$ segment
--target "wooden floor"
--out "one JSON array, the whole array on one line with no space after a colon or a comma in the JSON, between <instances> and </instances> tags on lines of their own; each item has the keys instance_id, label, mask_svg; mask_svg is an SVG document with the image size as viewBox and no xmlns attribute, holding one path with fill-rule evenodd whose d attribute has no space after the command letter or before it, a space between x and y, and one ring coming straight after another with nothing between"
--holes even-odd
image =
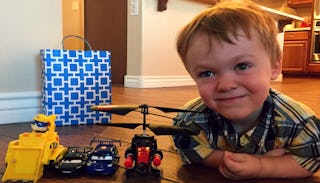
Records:
<instances>
[{"instance_id":1,"label":"wooden floor","mask_svg":"<svg viewBox=\"0 0 320 183\"><path fill-rule=\"evenodd\" d=\"M189 86L187 87L174 87L166 88L144 89L137 89L117 87L113 87L113 102L116 104L125 104L129 103L138 104L146 103L152 105L157 105L171 107L178 107L182 106L185 102L199 95L195 86ZM320 77L310 78L300 78L284 77L282 81L278 81L272 82L272 87L277 90L305 104L315 111L318 116L320 116Z\"/></svg>"},{"instance_id":2,"label":"wooden floor","mask_svg":"<svg viewBox=\"0 0 320 183\"><path fill-rule=\"evenodd\" d=\"M188 167L182 165L180 161L179 156L173 147L170 136L157 136L158 142L158 146L164 153L164 158L162 164L162 174L160 179L156 179L148 177L140 177L127 180L124 175L125 170L122 166L114 177L88 177L80 175L74 176L63 176L47 173L41 178L39 182L99 182L228 182L235 182L224 178L215 170L207 169L203 167ZM112 98L113 104L147 104L155 106L174 107L181 107L187 101L198 96L197 90L196 86L161 88L144 89L126 88L114 86L112 90ZM134 134L141 132L141 129L130 130L119 128L94 125L84 125L80 126L73 126L57 127L57 131L60 137L60 143L65 146L84 145L88 145L90 140L94 136L104 138L109 138L120 139L123 141L122 145L119 149L121 157L119 165L123 165L124 160L123 155L126 148L129 144ZM314 110L319 117L320 115L320 78L287 78L285 77L282 82L273 82L272 87L304 103ZM30 131L30 123L19 123L15 124L0 125L0 159L0 178L5 173L5 157L8 143L17 138L20 133ZM237 181L240 183L260 183L264 182L277 183L320 182L320 174L310 179L286 180L281 179L242 181ZM112 122L137 122L141 121L141 113L131 113L126 116L112 115ZM148 115L148 122L152 123L167 124L171 124L171 119ZM172 117L176 114L169 114L167 115ZM154 109L149 112L156 112Z\"/></svg>"}]
</instances>

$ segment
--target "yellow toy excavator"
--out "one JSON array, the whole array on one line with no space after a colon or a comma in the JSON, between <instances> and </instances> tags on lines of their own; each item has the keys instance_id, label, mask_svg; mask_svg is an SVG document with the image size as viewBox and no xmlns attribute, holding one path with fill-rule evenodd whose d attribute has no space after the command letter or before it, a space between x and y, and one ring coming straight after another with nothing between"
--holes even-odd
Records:
<instances>
[{"instance_id":1,"label":"yellow toy excavator","mask_svg":"<svg viewBox=\"0 0 320 183\"><path fill-rule=\"evenodd\" d=\"M11 141L9 143L5 159L6 169L2 179L3 182L8 181L29 181L36 182L42 177L44 165L49 165L50 163L54 163L60 159L66 150L66 148L59 143L59 137L55 129L55 122L56 116L54 115L47 116L42 114L38 114L33 118L34 122L31 124L32 132L24 132L19 135L19 139Z\"/></svg>"}]
</instances>

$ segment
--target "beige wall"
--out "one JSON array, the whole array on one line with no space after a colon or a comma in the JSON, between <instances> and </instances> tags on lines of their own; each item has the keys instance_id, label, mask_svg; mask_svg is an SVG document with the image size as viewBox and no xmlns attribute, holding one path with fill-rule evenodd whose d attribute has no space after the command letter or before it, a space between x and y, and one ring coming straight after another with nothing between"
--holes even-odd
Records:
<instances>
[{"instance_id":1,"label":"beige wall","mask_svg":"<svg viewBox=\"0 0 320 183\"><path fill-rule=\"evenodd\" d=\"M154 87L177 86L194 84L192 80L189 76L179 58L175 48L175 42L178 31L200 11L208 6L207 4L202 1L180 0L174 0L168 1L167 10L162 12L157 11L157 1L143 0L139 0L139 15L131 15L130 11L131 5L129 0L128 3L128 56L127 74L125 78L125 86L130 87L146 88L147 87Z\"/></svg>"},{"instance_id":2,"label":"beige wall","mask_svg":"<svg viewBox=\"0 0 320 183\"><path fill-rule=\"evenodd\" d=\"M63 0L62 3L62 7L63 13L62 11L63 19L63 36L70 35L75 35L79 36L84 37L84 0ZM74 38L69 38L64 40L64 45L65 49L72 49L81 50L84 48L84 44L82 40Z\"/></svg>"},{"instance_id":3,"label":"beige wall","mask_svg":"<svg viewBox=\"0 0 320 183\"><path fill-rule=\"evenodd\" d=\"M138 0L138 15L131 15L131 0L128 0L128 25L127 74L125 77L125 86L130 87L151 87L172 86L187 85L194 84L186 71L177 54L175 48L175 41L177 33L180 29L200 11L208 6L211 1L207 0L180 0L168 1L167 6L168 10L161 12L157 11L157 1L145 0ZM63 3L63 35L71 34L83 35L83 0L65 0ZM286 1L272 0L254 0L262 5L279 10L284 8L294 14L302 13L292 9L286 8ZM83 45L81 41L74 39L70 39L65 42L68 49L82 49Z\"/></svg>"},{"instance_id":4,"label":"beige wall","mask_svg":"<svg viewBox=\"0 0 320 183\"><path fill-rule=\"evenodd\" d=\"M62 17L61 0L0 0L1 4L0 9L1 32L0 37L0 83L0 124L17 122L30 121L35 114L39 112L40 100L41 76L40 55L39 53L41 48L61 48L62 32Z\"/></svg>"},{"instance_id":5,"label":"beige wall","mask_svg":"<svg viewBox=\"0 0 320 183\"><path fill-rule=\"evenodd\" d=\"M188 74L185 70L175 50L175 40L178 31L200 11L208 6L208 0L174 0L168 1L167 10L162 12L157 12L157 1L145 0L138 0L139 4L139 15L130 15L131 1L129 0L128 3L128 55L127 74L125 77L125 86L141 88L154 87L177 86L194 84ZM288 8L286 0L253 0L261 5L278 10L281 10L295 15L304 16L310 14L310 8L304 8L294 9Z\"/></svg>"},{"instance_id":6,"label":"beige wall","mask_svg":"<svg viewBox=\"0 0 320 183\"><path fill-rule=\"evenodd\" d=\"M4 92L14 92L39 91L41 82L40 77L40 61L39 52L41 48L57 48L61 46L62 33L61 14L61 0L27 0L29 1L13 0L6 1L4 0L0 0L1 4L0 9L0 20L1 24L0 45L0 94Z\"/></svg>"},{"instance_id":7,"label":"beige wall","mask_svg":"<svg viewBox=\"0 0 320 183\"><path fill-rule=\"evenodd\" d=\"M175 44L178 31L200 11L206 7L206 5L182 0L168 1L168 10L161 12L156 11L157 7L155 1L145 0L144 4L142 20L143 24L142 50L142 75L151 76L163 76L188 75L176 51Z\"/></svg>"},{"instance_id":8,"label":"beige wall","mask_svg":"<svg viewBox=\"0 0 320 183\"><path fill-rule=\"evenodd\" d=\"M142 61L142 36L143 32L142 31L143 27L142 26L142 4L140 0L137 2L139 2L138 9L138 15L131 15L130 12L130 0L128 0L128 10L127 23L128 21L127 30L127 74L134 75L141 75L142 73L142 67L141 69Z\"/></svg>"}]
</instances>

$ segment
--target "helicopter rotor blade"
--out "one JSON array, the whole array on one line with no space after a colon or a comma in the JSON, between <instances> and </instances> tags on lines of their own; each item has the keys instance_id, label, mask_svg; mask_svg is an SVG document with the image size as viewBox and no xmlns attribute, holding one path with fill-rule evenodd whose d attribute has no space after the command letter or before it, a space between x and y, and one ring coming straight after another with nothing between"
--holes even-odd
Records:
<instances>
[{"instance_id":1,"label":"helicopter rotor blade","mask_svg":"<svg viewBox=\"0 0 320 183\"><path fill-rule=\"evenodd\" d=\"M96 111L108 112L113 114L124 115L128 114L128 113L133 111L139 108L139 105L94 105L96 106L91 106L91 108L89 109Z\"/></svg>"},{"instance_id":2,"label":"helicopter rotor blade","mask_svg":"<svg viewBox=\"0 0 320 183\"><path fill-rule=\"evenodd\" d=\"M195 111L185 109L173 108L167 107L153 106L149 106L145 104L141 105L105 105L101 104L103 105L96 105L91 107L90 109L96 111L108 112L113 114L124 115L128 114L130 112L140 108L146 108L151 107L159 110L166 113L175 112L197 112Z\"/></svg>"},{"instance_id":3,"label":"helicopter rotor blade","mask_svg":"<svg viewBox=\"0 0 320 183\"><path fill-rule=\"evenodd\" d=\"M184 109L174 108L165 107L155 106L149 106L151 107L159 110L166 113L173 112L198 112L196 111L188 110Z\"/></svg>"},{"instance_id":4,"label":"helicopter rotor blade","mask_svg":"<svg viewBox=\"0 0 320 183\"><path fill-rule=\"evenodd\" d=\"M139 105L113 105L104 104L100 105L97 105L93 106L92 105L90 109L96 111L108 112L113 114L124 115L125 115L140 108L141 112L144 116L144 121L141 123L107 123L106 126L122 127L123 128L134 129L141 125L142 126L144 131L146 127L150 129L155 135L173 135L177 134L184 135L196 135L200 133L200 130L198 130L190 128L182 127L167 125L156 125L146 124L145 117L145 115L149 114L153 114L148 112L148 108L154 108L166 113L173 112L193 112L198 113L200 112L184 109L174 108L155 106L149 106L145 104Z\"/></svg>"},{"instance_id":5,"label":"helicopter rotor blade","mask_svg":"<svg viewBox=\"0 0 320 183\"><path fill-rule=\"evenodd\" d=\"M188 128L175 126L165 125L154 125L148 124L147 126L154 134L159 135L174 135L178 134L183 135L196 135L200 133L200 131L199 130L195 130Z\"/></svg>"},{"instance_id":6,"label":"helicopter rotor blade","mask_svg":"<svg viewBox=\"0 0 320 183\"><path fill-rule=\"evenodd\" d=\"M119 127L123 128L134 129L139 126L143 124L141 123L107 123L106 126L110 126Z\"/></svg>"}]
</instances>

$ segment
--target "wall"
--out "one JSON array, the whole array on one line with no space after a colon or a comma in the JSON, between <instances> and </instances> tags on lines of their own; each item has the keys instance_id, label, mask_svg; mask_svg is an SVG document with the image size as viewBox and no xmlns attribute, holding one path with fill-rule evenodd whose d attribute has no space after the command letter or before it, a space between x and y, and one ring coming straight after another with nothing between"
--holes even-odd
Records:
<instances>
[{"instance_id":1,"label":"wall","mask_svg":"<svg viewBox=\"0 0 320 183\"><path fill-rule=\"evenodd\" d=\"M139 0L139 15L132 15L130 11L131 9L131 1L128 1L128 37L127 74L125 77L125 86L138 88L159 87L190 85L194 84L192 80L189 76L179 58L175 48L175 44L177 32L199 12L208 6L206 3L188 0L169 0L167 4L167 10L162 12L157 11L157 0Z\"/></svg>"},{"instance_id":2,"label":"wall","mask_svg":"<svg viewBox=\"0 0 320 183\"><path fill-rule=\"evenodd\" d=\"M193 85L194 83L185 70L176 52L175 44L177 32L200 11L208 6L209 2L214 2L207 0L169 0L167 4L167 10L162 12L157 11L157 0L137 0L139 4L139 11L138 15L131 15L132 0L128 0L128 31L127 74L125 77L125 86L137 88L162 87L188 85ZM287 8L287 0L253 0L261 5L295 15L304 16L310 14L310 8L301 8L297 9ZM284 35L279 35L280 43ZM278 80L281 81L281 75Z\"/></svg>"},{"instance_id":3,"label":"wall","mask_svg":"<svg viewBox=\"0 0 320 183\"><path fill-rule=\"evenodd\" d=\"M84 0L64 0L62 1L63 29L63 36L70 35L75 35L79 36L84 37ZM64 47L65 49L82 50L84 49L84 44L82 40L75 38L71 37L73 38L68 38L64 40Z\"/></svg>"},{"instance_id":4,"label":"wall","mask_svg":"<svg viewBox=\"0 0 320 183\"><path fill-rule=\"evenodd\" d=\"M30 121L35 114L39 112L41 80L40 59L39 52L41 48L61 48L62 31L61 0L30 0L26 1L18 0L0 0L1 4L0 9L0 20L1 26L0 43L0 81L1 85L0 90L0 124L25 121Z\"/></svg>"}]
</instances>

